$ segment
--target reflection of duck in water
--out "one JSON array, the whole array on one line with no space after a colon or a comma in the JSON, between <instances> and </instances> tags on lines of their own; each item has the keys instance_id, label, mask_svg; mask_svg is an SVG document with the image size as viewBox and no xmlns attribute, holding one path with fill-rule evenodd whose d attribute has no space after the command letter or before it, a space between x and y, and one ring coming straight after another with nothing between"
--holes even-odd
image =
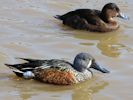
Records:
<instances>
[{"instance_id":1,"label":"reflection of duck in water","mask_svg":"<svg viewBox=\"0 0 133 100\"><path fill-rule=\"evenodd\" d=\"M85 84L82 84L81 88L79 85L80 88L75 90L73 94L73 99L71 100L92 100L95 98L92 96L100 91L104 90L105 87L109 85L109 83L102 80L103 81L96 79L93 78L91 81L91 83L86 82ZM106 93L105 94L106 96Z\"/></svg>"},{"instance_id":2,"label":"reflection of duck in water","mask_svg":"<svg viewBox=\"0 0 133 100\"><path fill-rule=\"evenodd\" d=\"M13 84L12 86L16 87L15 88L14 92L15 91L17 91L17 94L19 94L17 98L19 99L19 98L23 100L27 100L32 99L36 100L37 99L41 100L45 98L47 100L57 100L55 99L61 100L67 97L67 100L92 100L94 94L98 93L100 91L105 90L103 89L109 85L109 83L104 81L99 78L94 76L91 80L84 82L80 84L64 86L54 85L45 84L39 83L35 81L34 82L32 81L27 81L26 84L23 84L24 82L21 83L21 86L20 84ZM21 82L19 80L19 82L17 81L19 83ZM25 80L20 80L22 81L24 81Z\"/></svg>"},{"instance_id":3,"label":"reflection of duck in water","mask_svg":"<svg viewBox=\"0 0 133 100\"><path fill-rule=\"evenodd\" d=\"M125 38L125 36L118 33L116 35L116 32L112 32L114 33L106 34L87 34L77 33L79 34L75 33L74 36L74 37L78 39L82 39L83 41L83 42L80 43L81 45L90 46L96 45L96 49L94 50L98 49L99 52L99 49L101 53L106 56L111 57L119 57L117 56L121 55L121 49L123 49L127 50L131 49L131 48L121 43L120 44L121 39ZM85 40L89 40L88 41L84 41Z\"/></svg>"},{"instance_id":4,"label":"reflection of duck in water","mask_svg":"<svg viewBox=\"0 0 133 100\"><path fill-rule=\"evenodd\" d=\"M21 64L15 64L13 65L5 64L10 67L17 76L26 78L27 79L31 79L33 78L40 81L53 84L59 84L66 85L78 83L86 80L91 78L92 76L92 71L90 69L92 68L102 72L103 73L108 73L109 71L104 68L99 67L95 61L95 60L92 56L87 53L80 53L75 57L74 62L73 64L72 64L68 62L67 61L54 59L50 60L42 60L24 59L25 60L29 62ZM22 57L21 59L23 59Z\"/></svg>"},{"instance_id":5,"label":"reflection of duck in water","mask_svg":"<svg viewBox=\"0 0 133 100\"><path fill-rule=\"evenodd\" d=\"M103 32L107 32L118 29L119 27L118 23L112 18L117 17L119 17L124 19L128 19L128 17L120 13L120 10L118 6L114 3L109 3L105 5L101 11L93 9L78 9L74 11L71 11L63 15L58 15L54 17L61 20L62 20L64 25L67 25L73 28L78 29L94 31Z\"/></svg>"}]
</instances>

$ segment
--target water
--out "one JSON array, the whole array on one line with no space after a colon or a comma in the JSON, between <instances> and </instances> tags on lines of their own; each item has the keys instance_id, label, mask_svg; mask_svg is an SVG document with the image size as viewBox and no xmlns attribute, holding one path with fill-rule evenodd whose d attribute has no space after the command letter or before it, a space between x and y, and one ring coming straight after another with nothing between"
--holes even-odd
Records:
<instances>
[{"instance_id":1,"label":"water","mask_svg":"<svg viewBox=\"0 0 133 100\"><path fill-rule=\"evenodd\" d=\"M37 100L35 99L44 100L106 100L133 100L133 91L132 93L133 85L133 78L132 80L133 72L133 60L132 62L133 54L133 33L132 35L133 27L133 22L132 18L133 14L132 0L110 0L112 1L106 0L107 1L101 0L55 0L1 0L0 3L0 96L1 100ZM98 72L94 71L94 76L91 80L84 82L80 84L69 86L57 86L45 84L32 80L26 80L16 77L11 71L11 70L5 67L4 63L19 63L24 61L16 59L14 57L21 57L47 59L58 58L67 60L71 62L73 61L75 55L80 52L87 52L93 55L96 59L99 64L108 68L112 72L109 74L102 74ZM105 34L101 34L83 31L75 30L65 26L58 20L52 16L59 14L63 14L68 11L73 10L77 8L92 8L101 9L103 5L108 2L114 2L118 4L123 12L127 14L130 18L129 22L118 19L121 26L119 30Z\"/></svg>"}]
</instances>

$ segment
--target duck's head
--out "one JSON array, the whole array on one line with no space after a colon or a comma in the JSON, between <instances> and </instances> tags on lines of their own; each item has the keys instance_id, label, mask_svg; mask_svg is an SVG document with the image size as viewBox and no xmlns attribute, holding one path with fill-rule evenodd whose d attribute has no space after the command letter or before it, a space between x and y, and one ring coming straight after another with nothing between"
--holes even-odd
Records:
<instances>
[{"instance_id":1,"label":"duck's head","mask_svg":"<svg viewBox=\"0 0 133 100\"><path fill-rule=\"evenodd\" d=\"M114 3L109 3L105 5L102 10L101 15L102 19L106 22L110 21L110 19L111 21L113 17L118 17L126 20L130 18L129 17L121 13L119 7Z\"/></svg>"},{"instance_id":2,"label":"duck's head","mask_svg":"<svg viewBox=\"0 0 133 100\"><path fill-rule=\"evenodd\" d=\"M75 58L73 63L73 67L78 71L81 72L85 72L83 71L87 70L91 71L91 68L95 69L103 73L108 73L110 72L106 69L101 67L97 64L95 60L90 54L86 53L81 53L77 54Z\"/></svg>"}]
</instances>

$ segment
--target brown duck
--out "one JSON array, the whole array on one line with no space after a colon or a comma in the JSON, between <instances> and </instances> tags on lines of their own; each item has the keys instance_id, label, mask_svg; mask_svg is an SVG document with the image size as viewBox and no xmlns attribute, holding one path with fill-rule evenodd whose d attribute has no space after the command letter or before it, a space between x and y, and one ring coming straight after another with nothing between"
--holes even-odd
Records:
<instances>
[{"instance_id":1,"label":"brown duck","mask_svg":"<svg viewBox=\"0 0 133 100\"><path fill-rule=\"evenodd\" d=\"M75 29L87 30L101 32L107 32L115 30L119 28L119 24L114 19L114 17L118 17L124 19L128 19L128 17L121 13L119 7L114 3L109 3L107 4L103 7L101 11L100 10L90 9L78 9L74 11L71 11L63 15L56 15L55 18L56 18L63 21L63 24L71 27Z\"/></svg>"}]
</instances>

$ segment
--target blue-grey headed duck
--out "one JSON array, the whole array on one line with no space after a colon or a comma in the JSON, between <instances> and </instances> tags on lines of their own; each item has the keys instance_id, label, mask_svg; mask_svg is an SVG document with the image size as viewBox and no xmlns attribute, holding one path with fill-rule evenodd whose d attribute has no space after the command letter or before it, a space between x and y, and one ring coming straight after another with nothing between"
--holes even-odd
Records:
<instances>
[{"instance_id":1,"label":"blue-grey headed duck","mask_svg":"<svg viewBox=\"0 0 133 100\"><path fill-rule=\"evenodd\" d=\"M27 61L26 63L18 64L4 64L7 66L12 69L12 70L17 76L22 77L26 79L33 79L38 80L45 83L55 84L62 85L69 85L79 83L84 81L87 80L91 79L92 75L93 77L93 71L92 73L91 68L95 69L103 73L108 73L110 72L106 69L101 67L97 64L95 60L90 54L86 53L81 53L77 54L74 60L73 64L67 61L63 60L54 59L50 60L41 60L33 59L19 58Z\"/></svg>"}]
</instances>

